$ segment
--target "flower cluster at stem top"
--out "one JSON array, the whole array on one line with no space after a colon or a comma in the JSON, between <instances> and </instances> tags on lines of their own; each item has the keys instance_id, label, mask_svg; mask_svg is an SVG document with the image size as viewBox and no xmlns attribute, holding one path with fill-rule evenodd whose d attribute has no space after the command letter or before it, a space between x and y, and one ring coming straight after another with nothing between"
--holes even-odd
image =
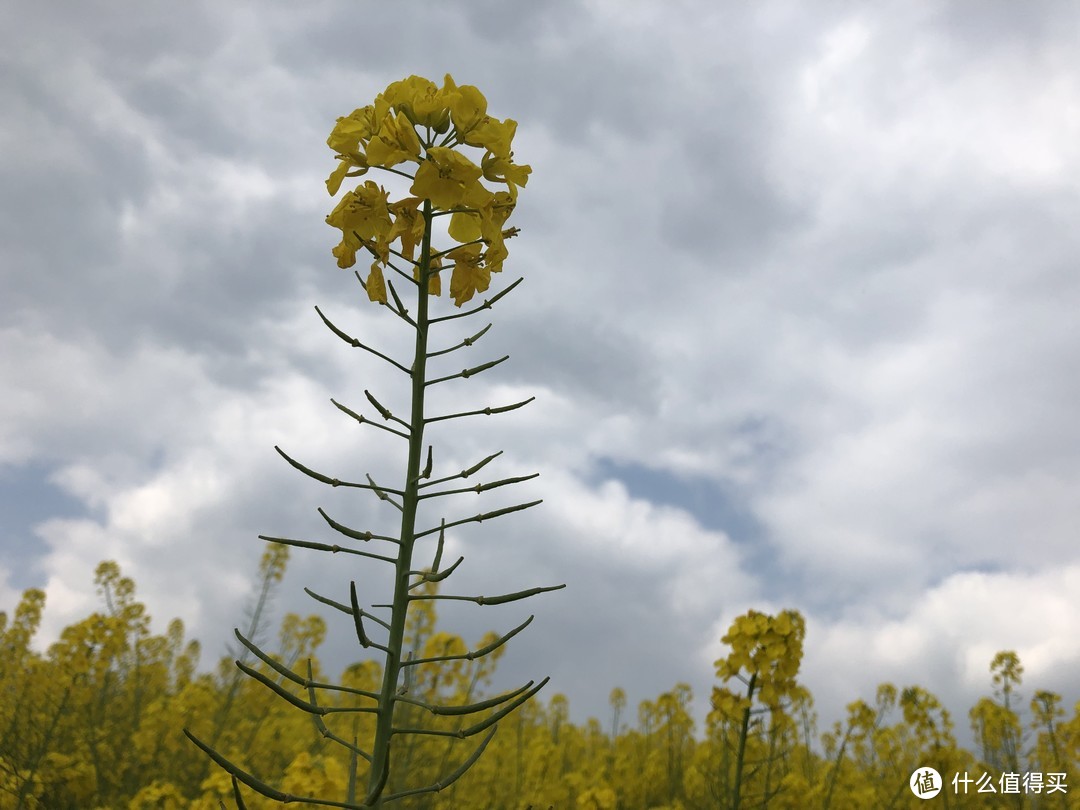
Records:
<instances>
[{"instance_id":1,"label":"flower cluster at stem top","mask_svg":"<svg viewBox=\"0 0 1080 810\"><path fill-rule=\"evenodd\" d=\"M756 698L768 708L779 708L784 700L796 697L800 688L796 680L803 652L803 641L805 637L805 620L797 611L785 610L775 617L752 610L737 618L721 641L731 647L730 655L715 662L717 676L724 682L736 677L747 684L752 676ZM750 702L748 698L740 697L740 708L747 708ZM728 709L737 708L727 704Z\"/></svg>"},{"instance_id":2,"label":"flower cluster at stem top","mask_svg":"<svg viewBox=\"0 0 1080 810\"><path fill-rule=\"evenodd\" d=\"M467 85L457 86L448 73L441 88L429 80L415 75L391 84L370 104L338 120L327 142L340 163L325 182L330 195L336 195L346 177L360 177L375 167L411 179L410 196L391 203L388 191L369 179L344 194L326 221L343 232L341 242L332 250L341 268L354 266L358 249L364 248L375 258L365 284L370 300L386 303L385 267L396 269L392 255L412 264L412 278L419 283L425 273L429 294L440 295L443 258L453 263L449 292L458 307L489 286L491 272L499 272L508 254L504 241L518 232L504 226L516 203L519 187L526 185L531 167L514 163L511 147L518 123L511 119L499 120L487 114L487 100L477 88ZM442 252L431 248L427 257L416 255L434 216L450 214L449 236L461 244ZM457 149L463 145L484 150L479 165ZM480 180L506 185L504 190L490 191Z\"/></svg>"}]
</instances>

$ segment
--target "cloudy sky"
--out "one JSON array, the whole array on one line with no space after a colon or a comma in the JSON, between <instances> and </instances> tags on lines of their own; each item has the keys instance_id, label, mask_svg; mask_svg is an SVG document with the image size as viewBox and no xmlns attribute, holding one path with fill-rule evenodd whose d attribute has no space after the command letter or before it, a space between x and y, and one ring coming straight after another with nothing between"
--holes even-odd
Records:
<instances>
[{"instance_id":1,"label":"cloudy sky","mask_svg":"<svg viewBox=\"0 0 1080 810\"><path fill-rule=\"evenodd\" d=\"M494 328L448 371L510 354L507 364L439 391L436 407L477 408L537 396L520 412L433 426L436 470L449 475L501 449L490 478L540 472L522 486L446 505L448 517L543 497L537 509L450 533L448 554L467 558L444 592L483 594L565 582L567 589L510 606L444 610L445 627L472 639L538 614L499 667L499 686L551 674L547 694L566 693L574 718L606 717L609 690L624 686L632 706L687 681L703 717L724 630L745 610L800 609L809 624L803 672L825 727L881 682L922 685L942 697L964 732L969 707L990 689L988 665L996 650L1017 649L1026 668L1025 697L1044 687L1080 699L1080 275L1080 96L1079 13L1073 3L600 2L396 4L394 2L0 3L0 607L11 611L24 588L45 587L49 599L40 645L98 607L92 570L112 558L135 580L159 630L179 615L213 664L250 599L265 533L333 542L317 506L353 526L391 527L394 514L363 493L332 491L288 468L273 447L341 479L371 474L392 487L403 466L401 445L337 412L329 397L362 410L365 388L401 409L408 398L400 373L343 344L321 325L313 305L362 339L404 354L406 336L334 261L324 179L335 163L324 142L337 117L367 103L390 82L414 73L481 87L494 115L519 120L515 159L534 168L511 223L523 229L496 289L522 275L526 281L489 313ZM385 594L385 571L296 552L276 608L312 613L303 585L345 599L350 577L373 602ZM329 615L333 631L321 654L333 673L358 657L350 626ZM489 321L449 323L434 341L447 347Z\"/></svg>"}]
</instances>

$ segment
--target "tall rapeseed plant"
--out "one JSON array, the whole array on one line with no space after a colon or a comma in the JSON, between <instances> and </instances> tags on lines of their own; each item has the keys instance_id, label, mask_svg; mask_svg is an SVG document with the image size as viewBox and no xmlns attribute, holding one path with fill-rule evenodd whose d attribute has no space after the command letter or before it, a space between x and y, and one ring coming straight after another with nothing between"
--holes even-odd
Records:
<instances>
[{"instance_id":1,"label":"tall rapeseed plant","mask_svg":"<svg viewBox=\"0 0 1080 810\"><path fill-rule=\"evenodd\" d=\"M351 268L362 250L373 259L365 278L355 274L370 300L384 306L414 335L412 362L396 359L347 334L316 309L326 327L352 347L364 349L401 372L411 385L411 410L405 419L390 412L370 390L364 394L381 423L333 400L334 406L358 422L389 432L407 444L406 475L398 488L377 483L369 473L365 482L345 481L313 470L276 448L291 467L329 486L368 490L400 514L400 531L392 536L346 526L319 510L329 527L346 538L343 545L265 536L269 542L370 559L393 572L393 603L361 608L355 579L346 597L334 598L308 590L309 595L351 617L359 643L382 658L382 683L378 692L319 682L276 661L237 631L239 641L281 677L275 679L238 661L239 668L312 717L319 733L348 752L351 770L346 796L293 796L269 785L263 777L247 772L186 730L188 737L232 776L237 807L244 807L238 782L273 800L345 808L378 808L407 796L437 792L454 782L477 760L493 736L499 720L534 695L548 680L527 684L496 697L460 705L442 705L410 694L410 670L419 665L471 661L493 653L532 621L532 617L480 649L428 658L407 658L402 651L410 609L425 599L469 600L479 604L504 604L565 586L547 586L493 596L441 595L434 586L444 581L463 560L442 567L445 529L537 506L538 500L418 527L419 502L465 492L483 492L531 479L533 474L456 487L452 482L469 478L496 458L500 451L457 473L438 475L431 446L424 453L424 430L432 422L517 410L533 399L450 414L428 414L424 401L429 386L481 373L506 360L505 356L450 375L429 378L428 360L473 345L491 324L451 347L433 351L428 346L432 330L490 307L520 283L521 278L472 309L433 316L433 297L441 296L444 272L449 272L449 294L458 308L485 291L508 257L506 241L519 231L505 226L532 168L514 163L512 146L517 123L488 116L486 99L475 86L458 86L448 74L442 87L416 75L392 84L369 105L339 119L328 140L339 163L326 182L329 193L336 196L345 180L379 170L410 181L409 196L391 201L389 191L368 178L342 196L326 222L341 231L341 241L332 251L340 268ZM397 788L408 780L394 757L402 739L415 734L480 739L468 756L434 784ZM375 718L371 741L347 740L327 726L327 718L342 711ZM409 706L461 721L454 730L401 725ZM435 540L430 568L421 569L414 561L418 540ZM446 232L455 245L436 246L435 221L449 216ZM358 799L359 760L366 761L366 786ZM466 147L479 151L479 164L467 155ZM381 544L379 552L357 548L370 543Z\"/></svg>"}]
</instances>

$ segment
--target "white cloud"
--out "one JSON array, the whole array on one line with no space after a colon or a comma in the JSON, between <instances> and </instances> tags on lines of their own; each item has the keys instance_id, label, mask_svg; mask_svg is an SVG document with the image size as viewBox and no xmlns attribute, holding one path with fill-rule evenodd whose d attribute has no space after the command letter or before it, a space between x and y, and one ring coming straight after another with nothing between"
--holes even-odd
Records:
<instances>
[{"instance_id":1,"label":"white cloud","mask_svg":"<svg viewBox=\"0 0 1080 810\"><path fill-rule=\"evenodd\" d=\"M1080 610L1079 567L1072 565L1033 574L960 572L948 574L893 616L873 610L836 619L810 614L802 678L811 686L822 716L843 719L843 706L859 697L871 703L878 684L889 682L899 688L917 684L936 694L951 711L960 740L970 739L967 712L981 696L994 693L989 666L997 651L1016 651L1024 668L1021 712L1039 689L1065 691L1066 705L1071 705L1071 686L1080 670L1080 645L1076 642Z\"/></svg>"}]
</instances>

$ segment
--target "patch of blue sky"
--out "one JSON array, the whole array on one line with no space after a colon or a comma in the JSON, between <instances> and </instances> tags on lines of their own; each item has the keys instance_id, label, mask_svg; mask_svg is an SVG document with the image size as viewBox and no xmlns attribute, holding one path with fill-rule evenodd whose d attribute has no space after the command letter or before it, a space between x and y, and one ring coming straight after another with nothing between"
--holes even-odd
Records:
<instances>
[{"instance_id":1,"label":"patch of blue sky","mask_svg":"<svg viewBox=\"0 0 1080 810\"><path fill-rule=\"evenodd\" d=\"M746 568L761 584L763 598L781 600L793 591L793 580L799 579L799 574L788 570L780 564L768 539L766 529L741 497L734 485L727 486L705 476L690 476L604 457L597 460L592 472L593 483L615 479L624 485L630 497L684 510L705 529L724 532L741 550Z\"/></svg>"},{"instance_id":2,"label":"patch of blue sky","mask_svg":"<svg viewBox=\"0 0 1080 810\"><path fill-rule=\"evenodd\" d=\"M48 519L81 517L88 513L84 504L64 491L50 480L53 471L48 465L32 462L21 466L0 468L0 568L10 572L9 586L18 590L41 586L45 580L39 564L48 550L34 528Z\"/></svg>"}]
</instances>

